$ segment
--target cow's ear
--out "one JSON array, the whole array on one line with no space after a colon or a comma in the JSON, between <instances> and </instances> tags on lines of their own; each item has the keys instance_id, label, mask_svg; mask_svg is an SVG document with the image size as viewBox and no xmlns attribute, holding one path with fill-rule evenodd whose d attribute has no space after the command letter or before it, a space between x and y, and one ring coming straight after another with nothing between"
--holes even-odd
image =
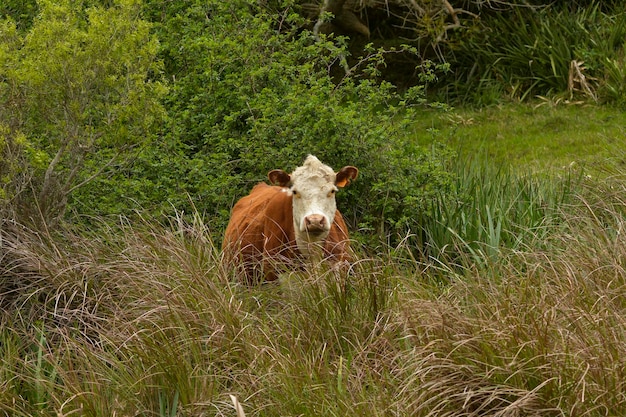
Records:
<instances>
[{"instance_id":1,"label":"cow's ear","mask_svg":"<svg viewBox=\"0 0 626 417\"><path fill-rule=\"evenodd\" d=\"M270 183L281 186L288 186L288 183L289 185L291 179L289 174L282 170L273 170L268 173L268 176Z\"/></svg>"},{"instance_id":2,"label":"cow's ear","mask_svg":"<svg viewBox=\"0 0 626 417\"><path fill-rule=\"evenodd\" d=\"M344 166L336 175L336 186L341 188L349 184L351 181L356 179L358 175L358 169L353 166Z\"/></svg>"}]
</instances>

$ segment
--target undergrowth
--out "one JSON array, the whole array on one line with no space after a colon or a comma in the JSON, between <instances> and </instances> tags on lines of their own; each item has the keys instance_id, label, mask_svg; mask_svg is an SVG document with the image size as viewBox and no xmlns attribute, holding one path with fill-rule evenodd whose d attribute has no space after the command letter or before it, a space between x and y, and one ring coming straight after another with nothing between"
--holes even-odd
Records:
<instances>
[{"instance_id":1,"label":"undergrowth","mask_svg":"<svg viewBox=\"0 0 626 417\"><path fill-rule=\"evenodd\" d=\"M619 180L584 190L563 207L560 226L548 228L542 247L520 246L501 249L496 262L477 263L474 254L460 253L456 268L441 261L418 259L407 243L372 257L360 256L348 277L340 278L330 272L300 273L297 291L272 284L247 289L221 266L219 249L212 243L212 232L198 219L189 224L175 217L167 227L148 221L104 226L97 232L69 230L57 235L33 231L16 224L3 226L0 261L2 308L0 342L0 414L16 416L107 415L183 416L190 415L235 415L234 400L247 416L321 415L504 416L625 415L626 299L626 244L624 237L626 187ZM445 284L433 277L447 276Z\"/></svg>"}]
</instances>

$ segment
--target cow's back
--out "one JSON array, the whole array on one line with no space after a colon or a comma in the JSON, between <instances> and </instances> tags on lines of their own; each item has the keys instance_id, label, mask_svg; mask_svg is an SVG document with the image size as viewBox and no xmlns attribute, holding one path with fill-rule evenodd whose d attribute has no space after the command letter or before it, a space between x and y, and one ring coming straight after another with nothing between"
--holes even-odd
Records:
<instances>
[{"instance_id":1,"label":"cow's back","mask_svg":"<svg viewBox=\"0 0 626 417\"><path fill-rule=\"evenodd\" d=\"M275 252L280 248L284 253L289 249L290 243L294 240L291 199L284 188L260 183L254 187L250 194L239 200L232 209L231 218L225 232L223 245L225 258L227 262L242 268L248 280L252 281L259 278L263 258ZM275 276L269 276L270 281Z\"/></svg>"}]
</instances>

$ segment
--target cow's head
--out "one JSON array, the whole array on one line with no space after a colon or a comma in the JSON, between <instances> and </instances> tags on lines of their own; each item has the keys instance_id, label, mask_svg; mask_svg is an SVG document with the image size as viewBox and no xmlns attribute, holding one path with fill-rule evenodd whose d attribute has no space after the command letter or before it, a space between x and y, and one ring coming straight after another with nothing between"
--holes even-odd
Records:
<instances>
[{"instance_id":1,"label":"cow's head","mask_svg":"<svg viewBox=\"0 0 626 417\"><path fill-rule=\"evenodd\" d=\"M327 237L334 219L336 210L335 194L338 189L347 185L358 176L358 169L353 166L347 166L335 173L332 168L322 163L314 155L309 155L302 166L297 168L291 175L282 170L272 170L268 175L270 181L274 184L290 188L286 191L292 195L293 207L293 219L297 243L306 242L319 242Z\"/></svg>"}]
</instances>

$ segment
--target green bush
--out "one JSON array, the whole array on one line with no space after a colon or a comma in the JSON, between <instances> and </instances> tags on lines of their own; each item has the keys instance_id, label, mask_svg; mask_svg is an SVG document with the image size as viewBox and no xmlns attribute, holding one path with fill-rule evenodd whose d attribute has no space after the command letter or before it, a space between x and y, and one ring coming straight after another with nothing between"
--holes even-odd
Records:
<instances>
[{"instance_id":1,"label":"green bush","mask_svg":"<svg viewBox=\"0 0 626 417\"><path fill-rule=\"evenodd\" d=\"M119 0L108 7L94 6L80 2L40 0L38 4L39 12L27 29L18 32L16 23L9 19L1 21L0 50L0 97L5 105L0 108L0 124L6 126L6 145L0 150L15 161L18 155L16 146L21 144L28 157L20 159L20 168L4 173L3 188L12 190L12 204L22 220L56 221L62 216L73 193L114 166L132 157L136 149L147 143L156 122L161 118L162 108L158 100L164 91L162 84L149 78L150 74L159 70L155 56L158 44L147 22L139 18L140 4L134 0Z\"/></svg>"},{"instance_id":2,"label":"green bush","mask_svg":"<svg viewBox=\"0 0 626 417\"><path fill-rule=\"evenodd\" d=\"M368 49L348 75L340 64L348 52L343 38L316 37L307 29L291 3L274 12L249 2L198 1L185 8L173 4L161 9L159 2L147 4L147 14L155 19L155 29L161 41L161 52L166 76L172 80L166 102L168 117L160 140L140 152L132 165L120 167L115 175L95 182L76 198L74 208L83 213L101 214L125 212L134 208L160 213L201 211L214 231L222 229L228 220L230 208L272 169L293 170L311 153L336 169L348 164L360 167L361 177L341 194L339 204L350 223L385 234L408 222L428 197L428 193L446 186L447 175L430 151L407 141L406 134L415 114L424 107L424 91L420 86L401 94L391 84L377 80L377 72L388 55L397 52ZM439 69L430 67L424 76L434 78Z\"/></svg>"}]
</instances>

